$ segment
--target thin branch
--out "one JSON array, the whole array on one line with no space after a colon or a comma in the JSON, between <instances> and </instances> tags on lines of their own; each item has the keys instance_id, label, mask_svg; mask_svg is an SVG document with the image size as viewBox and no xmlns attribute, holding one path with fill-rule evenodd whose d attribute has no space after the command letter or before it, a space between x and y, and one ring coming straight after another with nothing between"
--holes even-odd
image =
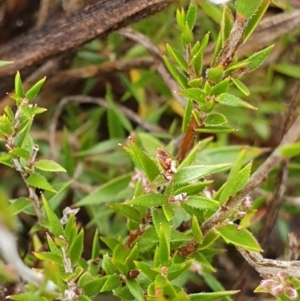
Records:
<instances>
[{"instance_id":1,"label":"thin branch","mask_svg":"<svg viewBox=\"0 0 300 301\"><path fill-rule=\"evenodd\" d=\"M275 275L279 273L279 272L283 272L290 276L296 277L300 278L300 261L285 261L269 259L264 258L261 254L240 248L237 248L238 250L241 254L251 266L252 266L258 271L260 275Z\"/></svg>"},{"instance_id":2,"label":"thin branch","mask_svg":"<svg viewBox=\"0 0 300 301\"><path fill-rule=\"evenodd\" d=\"M44 280L44 276L42 274L38 273L31 269L26 265L24 263L21 259L18 253L17 248L17 243L15 235L3 224L0 224L0 252L4 260L9 266L14 268L14 270L19 277L24 280L36 286L41 286ZM56 289L56 285L52 281L48 281L46 285L46 289L52 291Z\"/></svg>"},{"instance_id":3,"label":"thin branch","mask_svg":"<svg viewBox=\"0 0 300 301\"><path fill-rule=\"evenodd\" d=\"M64 12L61 11L57 13L56 17L45 22L42 26L37 29L32 30L22 36L12 40L0 47L0 55L2 60L13 60L15 64L0 69L0 77L6 77L13 74L18 70L21 70L26 67L35 65L48 58L57 56L59 54L75 48L83 44L111 31L128 25L141 19L159 12L171 4L172 0L101 0L92 4L85 9L67 18Z\"/></svg>"}]
</instances>

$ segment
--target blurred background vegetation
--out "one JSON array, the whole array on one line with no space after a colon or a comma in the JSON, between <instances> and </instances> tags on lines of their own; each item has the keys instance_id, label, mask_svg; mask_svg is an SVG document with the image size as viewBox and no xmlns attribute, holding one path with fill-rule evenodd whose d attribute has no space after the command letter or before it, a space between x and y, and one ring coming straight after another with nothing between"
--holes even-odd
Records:
<instances>
[{"instance_id":1,"label":"blurred background vegetation","mask_svg":"<svg viewBox=\"0 0 300 301\"><path fill-rule=\"evenodd\" d=\"M39 106L46 107L48 112L36 117L32 133L33 138L40 147L40 156L54 159L68 170L68 177L51 176L50 180L58 189L63 181L74 179L67 190L59 194L52 205L60 213L64 207L80 202L83 207L78 215L79 222L86 227L85 257L90 255L90 246L96 226L101 236L124 235L127 231L124 225L125 219L112 211L106 204L123 201L132 194L131 175L133 167L129 157L118 144L126 144L126 140L129 135L133 136L150 155L154 156L158 146L165 146L173 155L180 139L183 108L157 70L157 59L142 45L117 33L112 33L106 36L96 39L66 55L59 69L48 74L46 83L37 99ZM199 154L197 160L202 163L231 163L244 145L252 145L248 160L256 158L254 169L260 164L270 150L277 145L281 138L280 133L284 113L289 102L295 93L300 77L300 26L298 21L298 26L287 32L275 41L275 49L262 67L242 78L251 92L249 97L242 96L237 89L232 88L234 94L241 97L259 109L255 111L238 108L234 108L225 113L236 132L230 134L214 135ZM35 26L39 10L40 1L22 0L1 0L0 5L0 43L4 44L10 39L26 32ZM164 54L166 42L178 49L182 48L175 19L176 8L188 5L188 0L177 1L164 11L131 26L146 37ZM287 197L280 213L272 257L281 255L289 231L298 230L300 209L299 192L299 179L300 163L299 159L294 159L289 166L289 180L287 184ZM218 33L222 7L209 4L205 2L199 2L199 12L194 35L200 40L206 32L210 32L210 41L213 45ZM0 164L0 185L12 199L27 196L26 188L17 172ZM274 190L276 169L257 194L254 206L258 209L254 215L253 229L259 229L259 223L264 213L265 205ZM21 232L20 246L24 254L32 251L32 246L27 244L31 228L35 222L31 208L27 208L20 216ZM300 9L300 3L296 0L276 0L271 4L265 18L278 16L282 13ZM231 288L237 276L228 277L227 270L238 271L225 265L221 258L217 264L219 268L217 277L225 287ZM90 192L117 177L123 175L114 194L103 189L97 194ZM87 96L100 98L103 104L83 103L73 96ZM208 288L195 276L190 285L191 292ZM257 51L256 41L252 40L248 46L248 54ZM11 103L4 97L0 102L0 109L2 114L4 106ZM53 137L49 130L57 121L58 126L54 128L55 141L48 141ZM272 25L265 33L271 35L279 28ZM203 134L202 139L211 137ZM1 144L1 152L5 148ZM237 268L238 261L233 264ZM65 102L63 107L62 98Z\"/></svg>"}]
</instances>

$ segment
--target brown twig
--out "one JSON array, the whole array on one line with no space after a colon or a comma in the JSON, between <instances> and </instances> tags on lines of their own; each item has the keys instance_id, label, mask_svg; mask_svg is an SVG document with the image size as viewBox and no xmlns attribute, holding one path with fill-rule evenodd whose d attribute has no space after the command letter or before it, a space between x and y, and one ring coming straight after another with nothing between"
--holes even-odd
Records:
<instances>
[{"instance_id":1,"label":"brown twig","mask_svg":"<svg viewBox=\"0 0 300 301\"><path fill-rule=\"evenodd\" d=\"M0 47L0 56L2 60L13 60L14 64L0 69L0 75L1 77L13 74L17 71L29 66L39 63L47 58L55 56L61 53L79 46L101 35L110 31L127 25L147 16L154 14L160 11L170 4L172 0L100 0L81 11L67 18L64 13L59 14L55 20L48 21L39 28L31 31L29 33L10 41L6 44Z\"/></svg>"}]
</instances>

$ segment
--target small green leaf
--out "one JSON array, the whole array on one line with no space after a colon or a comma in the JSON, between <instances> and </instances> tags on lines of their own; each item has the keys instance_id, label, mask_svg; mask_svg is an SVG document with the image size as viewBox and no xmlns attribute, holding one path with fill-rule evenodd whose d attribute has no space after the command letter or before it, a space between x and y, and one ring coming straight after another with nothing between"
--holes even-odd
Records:
<instances>
[{"instance_id":1,"label":"small green leaf","mask_svg":"<svg viewBox=\"0 0 300 301\"><path fill-rule=\"evenodd\" d=\"M58 208L61 203L63 199L66 195L68 191L68 189L72 182L72 179L71 181L62 183L54 186L57 187L57 191L53 196L49 198L49 203L53 209L53 210L57 208Z\"/></svg>"},{"instance_id":2,"label":"small green leaf","mask_svg":"<svg viewBox=\"0 0 300 301\"><path fill-rule=\"evenodd\" d=\"M212 179L211 181L205 181L194 184L186 185L177 189L175 189L174 194L175 195L182 194L180 193L185 193L189 196L190 195L196 195L203 191L204 188L213 183Z\"/></svg>"},{"instance_id":3,"label":"small green leaf","mask_svg":"<svg viewBox=\"0 0 300 301\"><path fill-rule=\"evenodd\" d=\"M4 152L0 152L0 164L7 165L5 166L13 167L13 165L12 160L13 156L9 154Z\"/></svg>"},{"instance_id":4,"label":"small green leaf","mask_svg":"<svg viewBox=\"0 0 300 301\"><path fill-rule=\"evenodd\" d=\"M209 261L202 253L202 252L197 251L199 252L197 252L192 255L198 263L209 271L214 272L215 272L215 268L213 267Z\"/></svg>"},{"instance_id":5,"label":"small green leaf","mask_svg":"<svg viewBox=\"0 0 300 301\"><path fill-rule=\"evenodd\" d=\"M226 296L230 296L236 294L240 292L239 290L233 290L231 291L222 291L218 292L202 293L190 294L188 295L190 300L191 301L210 301L219 300L222 299L223 301Z\"/></svg>"},{"instance_id":6,"label":"small green leaf","mask_svg":"<svg viewBox=\"0 0 300 301\"><path fill-rule=\"evenodd\" d=\"M206 93L201 89L199 88L190 88L186 89L179 93L189 98L191 98L196 101L204 104L205 102Z\"/></svg>"},{"instance_id":7,"label":"small green leaf","mask_svg":"<svg viewBox=\"0 0 300 301\"><path fill-rule=\"evenodd\" d=\"M35 98L39 92L44 83L46 79L46 77L44 77L44 78L35 83L26 93L25 96L28 100L31 100Z\"/></svg>"},{"instance_id":8,"label":"small green leaf","mask_svg":"<svg viewBox=\"0 0 300 301\"><path fill-rule=\"evenodd\" d=\"M0 61L0 68L2 68L14 63L14 61Z\"/></svg>"},{"instance_id":9,"label":"small green leaf","mask_svg":"<svg viewBox=\"0 0 300 301\"><path fill-rule=\"evenodd\" d=\"M23 293L16 295L12 295L8 297L12 300L21 301L47 301L48 299L44 297L43 297L35 292L26 292L28 293Z\"/></svg>"},{"instance_id":10,"label":"small green leaf","mask_svg":"<svg viewBox=\"0 0 300 301\"><path fill-rule=\"evenodd\" d=\"M244 32L244 38L243 43L245 43L249 38L252 34L255 29L264 15L269 6L272 1L270 0L262 0L261 4L256 12L251 18L250 20L249 20Z\"/></svg>"},{"instance_id":11,"label":"small green leaf","mask_svg":"<svg viewBox=\"0 0 300 301\"><path fill-rule=\"evenodd\" d=\"M237 13L247 19L253 16L258 9L261 4L262 1L260 0L250 0L252 1L246 0L237 0L236 3L236 9Z\"/></svg>"},{"instance_id":12,"label":"small green leaf","mask_svg":"<svg viewBox=\"0 0 300 301\"><path fill-rule=\"evenodd\" d=\"M188 45L193 42L193 34L191 29L188 24L189 23L186 23L182 32L181 37L183 44Z\"/></svg>"},{"instance_id":13,"label":"small green leaf","mask_svg":"<svg viewBox=\"0 0 300 301\"><path fill-rule=\"evenodd\" d=\"M237 225L231 224L227 224L229 225L215 226L214 231L220 235L226 242L227 243L231 243L237 246L244 248L248 250L257 252L261 252L261 248L252 233L248 231L248 230Z\"/></svg>"},{"instance_id":14,"label":"small green leaf","mask_svg":"<svg viewBox=\"0 0 300 301\"><path fill-rule=\"evenodd\" d=\"M236 131L236 129L228 127L223 127L219 126L217 127L208 127L197 129L196 128L196 132L208 133L213 134L224 134L231 133Z\"/></svg>"},{"instance_id":15,"label":"small green leaf","mask_svg":"<svg viewBox=\"0 0 300 301\"><path fill-rule=\"evenodd\" d=\"M245 60L248 62L249 62L249 71L247 72L250 72L258 68L266 59L270 53L273 49L274 48L274 44L260 51L255 53Z\"/></svg>"},{"instance_id":16,"label":"small green leaf","mask_svg":"<svg viewBox=\"0 0 300 301\"><path fill-rule=\"evenodd\" d=\"M296 142L296 143L291 144L281 147L280 151L281 155L285 158L292 158L300 154L300 142Z\"/></svg>"},{"instance_id":17,"label":"small green leaf","mask_svg":"<svg viewBox=\"0 0 300 301\"><path fill-rule=\"evenodd\" d=\"M68 241L69 245L73 244L75 239L78 234L78 231L77 226L75 222L75 215L73 214L71 214L68 218L67 222L65 226L65 239Z\"/></svg>"},{"instance_id":18,"label":"small green leaf","mask_svg":"<svg viewBox=\"0 0 300 301\"><path fill-rule=\"evenodd\" d=\"M111 275L107 277L107 280L101 289L101 292L107 291L111 291L111 290L115 289L121 285L121 282L119 276L115 274L116 275Z\"/></svg>"},{"instance_id":19,"label":"small green leaf","mask_svg":"<svg viewBox=\"0 0 300 301\"><path fill-rule=\"evenodd\" d=\"M232 81L235 85L245 96L249 96L250 94L250 92L246 85L237 78L231 78Z\"/></svg>"},{"instance_id":20,"label":"small green leaf","mask_svg":"<svg viewBox=\"0 0 300 301\"><path fill-rule=\"evenodd\" d=\"M224 67L220 65L219 66L213 67L210 68L206 70L206 75L209 80L214 82L218 82L222 80L224 69Z\"/></svg>"},{"instance_id":21,"label":"small green leaf","mask_svg":"<svg viewBox=\"0 0 300 301\"><path fill-rule=\"evenodd\" d=\"M45 171L52 172L66 172L66 170L64 168L54 161L50 160L42 159L43 160L39 160L34 163L35 168Z\"/></svg>"},{"instance_id":22,"label":"small green leaf","mask_svg":"<svg viewBox=\"0 0 300 301\"><path fill-rule=\"evenodd\" d=\"M31 114L34 115L41 114L45 112L46 111L48 110L46 108L38 107L34 106L36 107L32 107L31 110Z\"/></svg>"},{"instance_id":23,"label":"small green leaf","mask_svg":"<svg viewBox=\"0 0 300 301\"><path fill-rule=\"evenodd\" d=\"M164 266L166 266L169 264L170 256L170 234L168 234L168 230L164 229L162 224L161 223L159 230L159 235L158 233L159 241L159 251L158 249L159 254L160 264Z\"/></svg>"},{"instance_id":24,"label":"small green leaf","mask_svg":"<svg viewBox=\"0 0 300 301\"><path fill-rule=\"evenodd\" d=\"M32 125L32 119L31 121L30 119L23 122L18 129L18 134L16 138L16 145L19 147L21 147L29 151L30 150L31 152L33 145L34 145L33 140L29 133Z\"/></svg>"},{"instance_id":25,"label":"small green leaf","mask_svg":"<svg viewBox=\"0 0 300 301\"><path fill-rule=\"evenodd\" d=\"M193 30L195 24L197 13L197 4L193 2L191 2L188 8L188 10L186 14L186 21L190 29Z\"/></svg>"},{"instance_id":26,"label":"small green leaf","mask_svg":"<svg viewBox=\"0 0 300 301\"><path fill-rule=\"evenodd\" d=\"M26 117L26 119L31 120L29 119L33 119L32 118L31 108L27 105L23 105L20 107L22 112L22 116Z\"/></svg>"},{"instance_id":27,"label":"small green leaf","mask_svg":"<svg viewBox=\"0 0 300 301\"><path fill-rule=\"evenodd\" d=\"M50 229L53 234L57 238L60 236L64 236L64 231L60 222L60 221L57 216L52 210L49 205L48 202L42 194L42 197L44 208L47 218L49 222Z\"/></svg>"},{"instance_id":28,"label":"small green leaf","mask_svg":"<svg viewBox=\"0 0 300 301\"><path fill-rule=\"evenodd\" d=\"M182 69L186 72L188 72L188 65L186 61L182 55L175 49L173 48L168 44L166 44L166 48L170 56L174 57L173 58Z\"/></svg>"},{"instance_id":29,"label":"small green leaf","mask_svg":"<svg viewBox=\"0 0 300 301\"><path fill-rule=\"evenodd\" d=\"M79 287L81 287L86 295L90 296L91 297L97 295L100 291L107 280L108 280L109 276L105 276L100 278L97 277L91 280L85 281L81 280L84 278L82 276L79 280Z\"/></svg>"},{"instance_id":30,"label":"small green leaf","mask_svg":"<svg viewBox=\"0 0 300 301\"><path fill-rule=\"evenodd\" d=\"M9 205L9 210L11 210L12 214L15 215L16 215L23 211L28 207L31 205L32 205L32 201L28 198L24 197L23 197L10 201L12 202L10 206Z\"/></svg>"},{"instance_id":31,"label":"small green leaf","mask_svg":"<svg viewBox=\"0 0 300 301\"><path fill-rule=\"evenodd\" d=\"M188 85L193 88L198 88L202 85L203 81L203 78L199 77L200 78L194 78L188 81Z\"/></svg>"},{"instance_id":32,"label":"small green leaf","mask_svg":"<svg viewBox=\"0 0 300 301\"><path fill-rule=\"evenodd\" d=\"M68 253L69 255L73 266L75 266L78 262L81 257L81 256L83 249L84 233L83 228L82 228L71 244L68 250Z\"/></svg>"},{"instance_id":33,"label":"small green leaf","mask_svg":"<svg viewBox=\"0 0 300 301\"><path fill-rule=\"evenodd\" d=\"M69 176L72 177L73 174L75 169L76 164L74 159L70 145L68 140L69 134L66 128L64 128L63 133L63 139L62 158L62 163L64 167L65 167Z\"/></svg>"},{"instance_id":34,"label":"small green leaf","mask_svg":"<svg viewBox=\"0 0 300 301\"><path fill-rule=\"evenodd\" d=\"M178 264L176 263L171 264L168 268L168 272L167 279L171 281L176 279L180 277L180 275L184 272L189 268L193 261L194 260L188 260L186 261Z\"/></svg>"},{"instance_id":35,"label":"small green leaf","mask_svg":"<svg viewBox=\"0 0 300 301\"><path fill-rule=\"evenodd\" d=\"M40 175L35 173L33 173L29 176L30 177L26 179L26 183L31 186L46 190L47 191L56 192L56 191L43 176Z\"/></svg>"},{"instance_id":36,"label":"small green leaf","mask_svg":"<svg viewBox=\"0 0 300 301\"><path fill-rule=\"evenodd\" d=\"M179 9L176 10L176 20L179 27L181 31L184 29L185 19L185 12L183 8L181 10Z\"/></svg>"},{"instance_id":37,"label":"small green leaf","mask_svg":"<svg viewBox=\"0 0 300 301\"><path fill-rule=\"evenodd\" d=\"M12 149L9 153L20 158L22 158L26 160L30 159L29 158L29 153L28 151L24 149L19 147L16 147Z\"/></svg>"},{"instance_id":38,"label":"small green leaf","mask_svg":"<svg viewBox=\"0 0 300 301\"><path fill-rule=\"evenodd\" d=\"M199 4L199 5L205 13L207 15L215 22L218 24L219 24L222 17L222 13L219 7L218 6L213 4L209 2L204 1L204 2L201 1L197 3Z\"/></svg>"},{"instance_id":39,"label":"small green leaf","mask_svg":"<svg viewBox=\"0 0 300 301\"><path fill-rule=\"evenodd\" d=\"M202 178L211 174L217 172L225 170L229 168L231 164L220 164L216 165L197 165L185 167L177 171L177 172L173 177L173 182L174 184L187 183L191 181L195 180L199 178Z\"/></svg>"},{"instance_id":40,"label":"small green leaf","mask_svg":"<svg viewBox=\"0 0 300 301\"><path fill-rule=\"evenodd\" d=\"M123 203L116 203L112 204L108 204L108 206L118 213L120 213L129 219L131 219L139 223L141 223L141 217L139 211L131 205L127 205Z\"/></svg>"},{"instance_id":41,"label":"small green leaf","mask_svg":"<svg viewBox=\"0 0 300 301\"><path fill-rule=\"evenodd\" d=\"M210 232L205 236L203 241L199 249L202 250L209 248L219 237L220 236L216 233L211 231L212 232Z\"/></svg>"},{"instance_id":42,"label":"small green leaf","mask_svg":"<svg viewBox=\"0 0 300 301\"><path fill-rule=\"evenodd\" d=\"M166 56L163 56L164 61L169 71L181 87L183 89L187 88L188 86L187 82L188 82L187 78L172 64Z\"/></svg>"},{"instance_id":43,"label":"small green leaf","mask_svg":"<svg viewBox=\"0 0 300 301\"><path fill-rule=\"evenodd\" d=\"M203 241L203 235L201 229L199 225L199 223L195 215L193 215L192 220L192 230L193 236L198 243L201 244Z\"/></svg>"},{"instance_id":44,"label":"small green leaf","mask_svg":"<svg viewBox=\"0 0 300 301\"><path fill-rule=\"evenodd\" d=\"M136 261L134 262L137 269L138 269L150 279L148 280L154 281L157 275L161 274L153 269L150 265L144 262L138 261Z\"/></svg>"},{"instance_id":45,"label":"small green leaf","mask_svg":"<svg viewBox=\"0 0 300 301\"><path fill-rule=\"evenodd\" d=\"M192 98L188 98L188 99L185 106L183 119L182 126L182 132L185 133L187 131L188 127L189 124L191 119L193 107L193 103L191 99Z\"/></svg>"},{"instance_id":46,"label":"small green leaf","mask_svg":"<svg viewBox=\"0 0 300 301\"><path fill-rule=\"evenodd\" d=\"M209 94L212 96L213 95L218 95L222 93L226 93L228 89L229 85L229 80L230 79L226 78L215 85L213 86Z\"/></svg>"},{"instance_id":47,"label":"small green leaf","mask_svg":"<svg viewBox=\"0 0 300 301\"><path fill-rule=\"evenodd\" d=\"M168 264L170 257L170 239L171 229L170 224L166 218L163 211L160 209L154 209L152 212L153 221L159 240L159 249L160 263L163 265L168 265Z\"/></svg>"},{"instance_id":48,"label":"small green leaf","mask_svg":"<svg viewBox=\"0 0 300 301\"><path fill-rule=\"evenodd\" d=\"M228 122L226 118L223 114L219 113L212 113L208 114L204 121L204 125L210 127L215 127L223 125L227 123Z\"/></svg>"},{"instance_id":49,"label":"small green leaf","mask_svg":"<svg viewBox=\"0 0 300 301\"><path fill-rule=\"evenodd\" d=\"M43 252L39 253L37 252L33 252L34 256L39 259L44 261L48 261L53 262L59 265L59 266L63 266L63 259L61 255L56 254L49 252Z\"/></svg>"},{"instance_id":50,"label":"small green leaf","mask_svg":"<svg viewBox=\"0 0 300 301\"><path fill-rule=\"evenodd\" d=\"M4 135L5 136L9 136L13 134L13 127L12 122L6 115L2 115L1 117L0 115L0 134Z\"/></svg>"},{"instance_id":51,"label":"small green leaf","mask_svg":"<svg viewBox=\"0 0 300 301\"><path fill-rule=\"evenodd\" d=\"M131 157L135 162L143 171L149 180L149 181L153 181L160 173L159 169L155 162L144 152L143 152L133 139L130 139L130 147L127 147L123 146L123 148Z\"/></svg>"},{"instance_id":52,"label":"small green leaf","mask_svg":"<svg viewBox=\"0 0 300 301\"><path fill-rule=\"evenodd\" d=\"M94 260L98 258L99 256L100 247L99 240L99 231L100 230L96 229L93 240L92 253L91 259Z\"/></svg>"},{"instance_id":53,"label":"small green leaf","mask_svg":"<svg viewBox=\"0 0 300 301\"><path fill-rule=\"evenodd\" d=\"M75 204L78 206L95 205L120 200L120 198L118 194L128 187L129 183L131 179L131 174L126 174L112 179L101 186L85 197L77 203Z\"/></svg>"},{"instance_id":54,"label":"small green leaf","mask_svg":"<svg viewBox=\"0 0 300 301\"><path fill-rule=\"evenodd\" d=\"M138 249L138 245L136 243L132 249L131 249L129 254L128 255L125 260L125 263L127 267L129 270L133 270L135 267L134 260L137 260L138 258L138 253L139 253Z\"/></svg>"},{"instance_id":55,"label":"small green leaf","mask_svg":"<svg viewBox=\"0 0 300 301\"><path fill-rule=\"evenodd\" d=\"M282 74L293 78L300 79L300 67L296 65L290 64L273 64L272 67L272 69Z\"/></svg>"},{"instance_id":56,"label":"small green leaf","mask_svg":"<svg viewBox=\"0 0 300 301\"><path fill-rule=\"evenodd\" d=\"M233 195L233 189L236 184L239 180L239 172L244 162L247 151L247 149L243 149L245 150L242 150L237 158L234 163L229 174L228 178L226 182L223 186L218 192L215 196L216 199L220 201L221 204L223 204L227 201L229 197Z\"/></svg>"},{"instance_id":57,"label":"small green leaf","mask_svg":"<svg viewBox=\"0 0 300 301\"><path fill-rule=\"evenodd\" d=\"M187 201L186 204L194 208L195 208L203 210L209 210L216 211L218 208L219 210L219 202L216 201L202 196L189 196Z\"/></svg>"},{"instance_id":58,"label":"small green leaf","mask_svg":"<svg viewBox=\"0 0 300 301\"><path fill-rule=\"evenodd\" d=\"M62 252L57 246L48 233L46 233L47 238L47 242L50 250L51 252L51 253L59 255L63 254L62 253Z\"/></svg>"},{"instance_id":59,"label":"small green leaf","mask_svg":"<svg viewBox=\"0 0 300 301\"><path fill-rule=\"evenodd\" d=\"M230 34L232 27L233 27L234 19L230 9L226 6L224 6L223 11L221 23L220 25L221 25L222 43L224 45Z\"/></svg>"},{"instance_id":60,"label":"small green leaf","mask_svg":"<svg viewBox=\"0 0 300 301\"><path fill-rule=\"evenodd\" d=\"M128 200L127 199L126 204L131 204L149 207L153 207L166 205L168 201L166 196L161 194L155 193L150 193L152 194L147 194L139 196L131 200Z\"/></svg>"},{"instance_id":61,"label":"small green leaf","mask_svg":"<svg viewBox=\"0 0 300 301\"><path fill-rule=\"evenodd\" d=\"M127 279L126 281L126 285L131 293L135 299L135 300L140 301L145 301L144 294L141 287L137 281L136 279Z\"/></svg>"},{"instance_id":62,"label":"small green leaf","mask_svg":"<svg viewBox=\"0 0 300 301\"><path fill-rule=\"evenodd\" d=\"M221 93L216 99L220 104L229 106L238 107L242 107L256 110L256 108L246 102L235 96L227 93Z\"/></svg>"},{"instance_id":63,"label":"small green leaf","mask_svg":"<svg viewBox=\"0 0 300 301\"><path fill-rule=\"evenodd\" d=\"M11 122L14 122L15 119L14 114L12 110L13 109L7 106L4 108L4 111L6 115Z\"/></svg>"},{"instance_id":64,"label":"small green leaf","mask_svg":"<svg viewBox=\"0 0 300 301\"><path fill-rule=\"evenodd\" d=\"M112 261L112 259L107 255L109 254L105 254L103 257L102 263L102 267L106 273L106 274L111 275L117 273L119 273L118 269L114 264Z\"/></svg>"},{"instance_id":65,"label":"small green leaf","mask_svg":"<svg viewBox=\"0 0 300 301\"><path fill-rule=\"evenodd\" d=\"M168 222L170 222L174 216L175 214L174 209L173 211L173 206L170 204L168 204L162 207L162 208L165 216Z\"/></svg>"},{"instance_id":66,"label":"small green leaf","mask_svg":"<svg viewBox=\"0 0 300 301\"><path fill-rule=\"evenodd\" d=\"M238 176L234 184L233 185L232 191L232 195L234 195L243 188L248 181L251 173L252 162L251 162L248 164L243 168L239 171Z\"/></svg>"},{"instance_id":67,"label":"small green leaf","mask_svg":"<svg viewBox=\"0 0 300 301\"><path fill-rule=\"evenodd\" d=\"M190 166L195 160L197 153L200 149L201 141L198 143L197 143L189 153L187 156L181 163L178 167L178 169L180 169L184 167Z\"/></svg>"},{"instance_id":68,"label":"small green leaf","mask_svg":"<svg viewBox=\"0 0 300 301\"><path fill-rule=\"evenodd\" d=\"M24 97L24 94L22 81L21 76L19 70L16 74L15 79L15 92L17 96L17 97L22 98Z\"/></svg>"}]
</instances>

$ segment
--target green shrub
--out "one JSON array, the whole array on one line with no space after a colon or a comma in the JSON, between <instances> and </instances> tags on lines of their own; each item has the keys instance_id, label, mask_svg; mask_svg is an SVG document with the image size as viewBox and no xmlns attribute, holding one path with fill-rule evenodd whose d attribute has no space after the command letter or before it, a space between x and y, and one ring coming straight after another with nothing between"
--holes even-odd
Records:
<instances>
[{"instance_id":1,"label":"green shrub","mask_svg":"<svg viewBox=\"0 0 300 301\"><path fill-rule=\"evenodd\" d=\"M35 144L30 134L31 125L36 115L46 110L32 103L46 79L40 80L27 91L23 91L23 84L19 72L15 78L15 94L10 95L16 102L16 112L7 107L0 121L0 139L4 142L6 151L0 154L0 163L15 169L21 175L30 196L11 200L1 191L0 236L0 247L4 260L15 268L11 270L1 264L0 269L1 281L8 282L15 280L18 275L28 283L24 292L11 296L11 300L90 300L101 293L112 294L123 300L209 300L230 299L238 291L224 289L213 274L215 268L212 262L213 256L221 252L219 242L233 244L250 264L264 277L256 292L270 292L282 301L286 298L295 299L300 288L298 267L295 263L264 259L260 254L261 247L247 226L247 219L253 212L253 203L249 194L264 181L273 167L284 158L291 158L299 153L299 143L291 145L299 135L299 120L294 124L281 144L251 176L252 160L261 154L261 150L253 146L205 148L211 143L211 137L197 141L200 134L224 135L234 132L235 128L230 126L225 111L230 114L232 107L256 110L253 106L233 93L237 89L246 97L251 92L241 80L242 76L253 71L263 63L274 46L268 47L241 60L237 56L238 47L249 38L269 5L269 0L236 0L234 18L230 8L224 7L214 54L209 68L203 67L203 54L210 38L208 33L198 40L193 31L197 17L198 4L192 2L187 9L177 9L176 20L183 50L167 44L163 61L180 88L176 93L186 101L182 125L183 139L178 147L173 143L166 144L165 135L158 138L153 135L141 132L124 142L118 137L123 137L125 130L132 131L132 126L113 103L111 91L107 88L109 130L111 139L89 150L79 152L78 156L112 151L118 154L110 160L112 167L109 171L112 175L105 183L85 196L71 208L65 208L62 214L57 210L61 200L72 184L69 180L61 182L47 174L61 172L73 176L76 168L67 139L68 134L65 130L62 161L61 165L52 160L38 159L39 146ZM41 274L28 268L20 259L16 251L16 242L12 232L17 226L15 216L21 212L37 216L37 222L31 230L35 253L26 255L25 262L30 266L33 260L38 260ZM86 207L93 218L91 222L108 234L99 238L99 231L95 232L89 258L83 257L85 229L75 222L79 207ZM198 272L211 288L212 292L187 293L183 286L194 277L194 271ZM228 172L227 179L216 185L212 175ZM117 156L127 167L122 175L113 162ZM111 211L122 217L117 224L110 225L110 220L105 215L111 216ZM47 250L40 252L39 247L47 241ZM117 142L122 142L121 148L114 150ZM134 165L134 171L128 171L131 161ZM38 233L46 233L45 242ZM167 138L175 138L171 131ZM241 220L239 226L235 220Z\"/></svg>"}]
</instances>

